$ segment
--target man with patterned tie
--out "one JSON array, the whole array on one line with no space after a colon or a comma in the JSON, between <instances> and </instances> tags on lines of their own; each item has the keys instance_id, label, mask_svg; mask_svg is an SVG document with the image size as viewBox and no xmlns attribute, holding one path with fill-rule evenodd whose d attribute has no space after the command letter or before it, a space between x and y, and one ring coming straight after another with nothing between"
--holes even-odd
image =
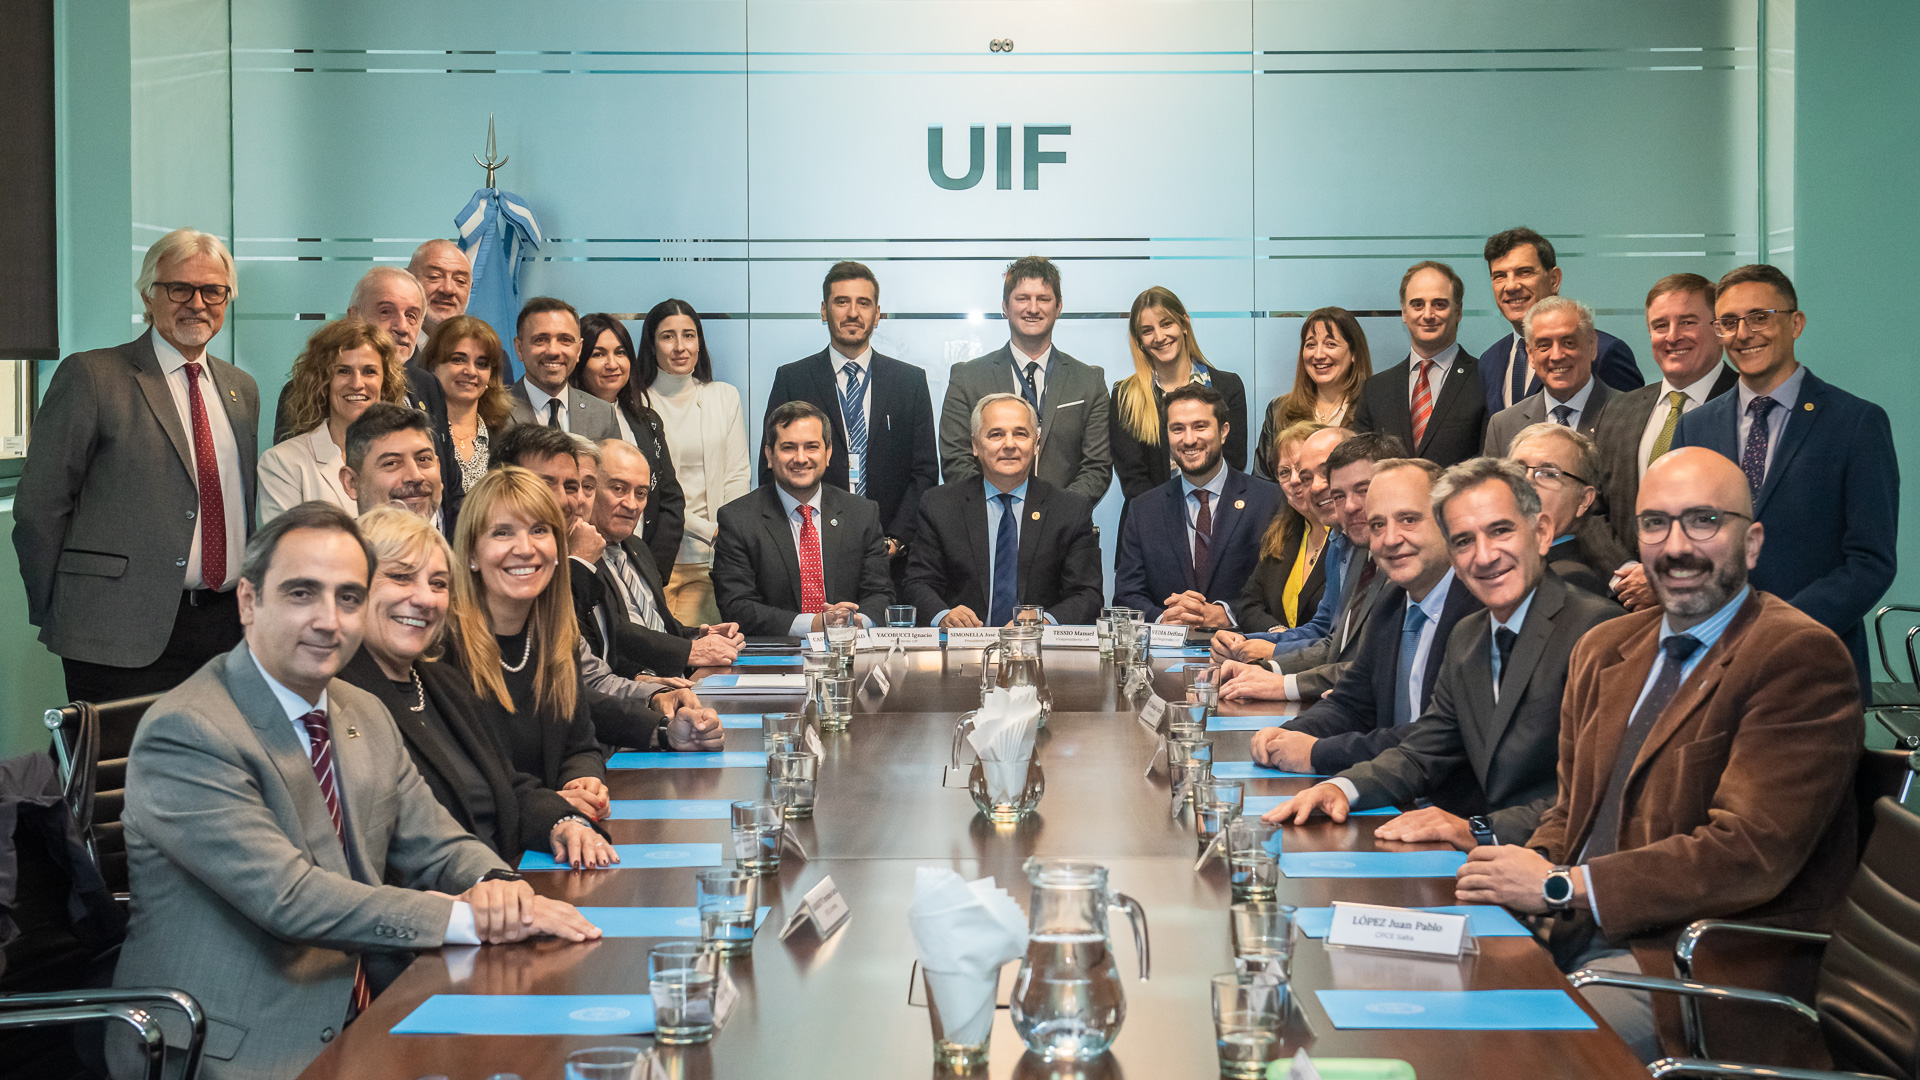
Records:
<instances>
[{"instance_id":1,"label":"man with patterned tie","mask_svg":"<svg viewBox=\"0 0 1920 1080\"><path fill-rule=\"evenodd\" d=\"M1399 438L1416 455L1446 467L1479 454L1488 416L1476 372L1476 358L1457 343L1465 284L1448 264L1429 260L1414 264L1403 275L1400 285L1401 318L1412 340L1408 359L1374 375L1362 384L1352 426L1356 432L1379 432Z\"/></svg>"},{"instance_id":2,"label":"man with patterned tie","mask_svg":"<svg viewBox=\"0 0 1920 1080\"><path fill-rule=\"evenodd\" d=\"M1456 877L1459 902L1503 905L1520 913L1564 915L1551 923L1550 946L1561 969L1673 976L1673 941L1688 923L1707 918L1824 930L1854 873L1856 817L1852 778L1865 731L1851 659L1833 632L1751 582L1750 574L1780 537L1753 520L1749 484L1735 463L1706 449L1677 449L1650 466L1641 483L1635 523L1640 555L1660 604L1599 626L1580 641L1573 654L1562 709L1557 796L1524 843L1474 849ZM1579 991L1645 1061L1657 1056L1653 1012L1643 991L1588 987ZM1737 969L1716 972L1716 982L1760 988ZM1668 1053L1684 1053L1676 1037L1663 1018L1661 1033Z\"/></svg>"},{"instance_id":3,"label":"man with patterned tie","mask_svg":"<svg viewBox=\"0 0 1920 1080\"><path fill-rule=\"evenodd\" d=\"M1748 479L1757 518L1771 538L1750 574L1754 586L1784 599L1839 635L1854 658L1863 699L1871 699L1871 681L1863 619L1894 581L1899 517L1899 466L1886 410L1821 379L1797 361L1794 344L1807 324L1790 279L1773 265L1757 264L1737 268L1720 279L1715 303L1716 331L1741 377L1738 389L1682 417L1672 446L1705 446L1738 463Z\"/></svg>"},{"instance_id":4,"label":"man with patterned tie","mask_svg":"<svg viewBox=\"0 0 1920 1080\"><path fill-rule=\"evenodd\" d=\"M1017 605L1039 605L1047 622L1084 625L1094 620L1102 604L1104 580L1089 500L1032 475L1037 438L1037 417L1029 402L1013 392L983 396L973 409L973 453L984 475L933 488L922 500L915 549L910 556L904 600L915 607L921 624L943 627L1005 626L1011 622Z\"/></svg>"},{"instance_id":5,"label":"man with patterned tie","mask_svg":"<svg viewBox=\"0 0 1920 1080\"><path fill-rule=\"evenodd\" d=\"M1598 341L1591 310L1576 300L1554 294L1537 301L1523 319L1528 359L1542 389L1518 403L1493 415L1488 424L1483 451L1486 456L1504 456L1519 430L1541 422L1559 424L1589 436L1618 392L1594 376L1594 363Z\"/></svg>"},{"instance_id":6,"label":"man with patterned tie","mask_svg":"<svg viewBox=\"0 0 1920 1080\"><path fill-rule=\"evenodd\" d=\"M881 623L892 595L878 506L869 500L823 483L833 451L826 412L808 402L790 400L768 413L763 438L763 453L775 480L719 509L712 578L721 614L750 636L799 636L824 630L823 613L830 608L855 612L866 626Z\"/></svg>"},{"instance_id":7,"label":"man with patterned tie","mask_svg":"<svg viewBox=\"0 0 1920 1080\"><path fill-rule=\"evenodd\" d=\"M254 518L259 393L251 376L207 353L235 294L234 261L218 237L179 228L149 247L136 282L151 329L127 345L71 355L57 367L39 410L15 499L13 540L25 589L28 621L41 628L40 641L62 658L69 699L101 703L170 689L241 639L234 593L240 554Z\"/></svg>"},{"instance_id":8,"label":"man with patterned tie","mask_svg":"<svg viewBox=\"0 0 1920 1080\"><path fill-rule=\"evenodd\" d=\"M574 942L600 937L599 931L568 904L539 896L445 810L416 771L393 719L375 697L333 677L360 646L375 556L347 514L329 503L300 504L258 530L239 560L237 602L246 640L206 664L147 711L129 751L124 821L131 888L137 896L115 974L117 985L178 987L196 998L207 1015L202 1076L214 1080L294 1077L365 1005L369 996L361 956L368 950L428 950L447 944L499 943L549 934ZM137 1075L131 1039L116 1032L110 1050L117 1076ZM184 1044L184 1023L161 1011L170 1055Z\"/></svg>"},{"instance_id":9,"label":"man with patterned tie","mask_svg":"<svg viewBox=\"0 0 1920 1080\"><path fill-rule=\"evenodd\" d=\"M920 496L939 482L939 461L928 382L923 369L876 352L871 339L882 316L877 280L868 266L845 260L831 267L822 283L821 316L831 335L828 348L778 368L768 399L768 410L792 399L809 402L826 414L831 425L832 454L824 482L878 503L891 576L899 593L916 527ZM759 483L773 482L772 466L762 462Z\"/></svg>"}]
</instances>

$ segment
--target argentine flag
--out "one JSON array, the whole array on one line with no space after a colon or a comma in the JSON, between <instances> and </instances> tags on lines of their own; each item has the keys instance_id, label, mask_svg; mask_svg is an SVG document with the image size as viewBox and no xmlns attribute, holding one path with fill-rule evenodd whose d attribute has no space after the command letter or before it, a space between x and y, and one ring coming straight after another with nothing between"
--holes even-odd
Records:
<instances>
[{"instance_id":1,"label":"argentine flag","mask_svg":"<svg viewBox=\"0 0 1920 1080\"><path fill-rule=\"evenodd\" d=\"M459 231L459 245L469 257L473 270L468 313L489 323L501 339L507 359L506 381L510 383L520 378L523 369L513 348L515 325L521 304L517 278L522 246L536 250L543 236L525 200L515 194L494 188L477 190L469 203L455 218Z\"/></svg>"}]
</instances>

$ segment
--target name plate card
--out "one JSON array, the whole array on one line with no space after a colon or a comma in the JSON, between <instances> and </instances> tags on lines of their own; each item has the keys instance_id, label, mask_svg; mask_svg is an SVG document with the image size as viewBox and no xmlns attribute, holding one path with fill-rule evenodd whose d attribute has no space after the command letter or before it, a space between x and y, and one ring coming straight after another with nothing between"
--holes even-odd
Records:
<instances>
[{"instance_id":1,"label":"name plate card","mask_svg":"<svg viewBox=\"0 0 1920 1080\"><path fill-rule=\"evenodd\" d=\"M999 629L991 627L975 627L971 628L954 628L947 631L947 648L964 648L981 649L999 641Z\"/></svg>"},{"instance_id":2,"label":"name plate card","mask_svg":"<svg viewBox=\"0 0 1920 1080\"><path fill-rule=\"evenodd\" d=\"M896 645L906 649L936 649L940 647L939 629L934 627L876 627L870 632L873 640L882 645L892 646Z\"/></svg>"},{"instance_id":3,"label":"name plate card","mask_svg":"<svg viewBox=\"0 0 1920 1080\"><path fill-rule=\"evenodd\" d=\"M1150 635L1149 644L1150 648L1180 648L1186 645L1187 627L1180 624L1165 624L1155 623L1149 625Z\"/></svg>"},{"instance_id":4,"label":"name plate card","mask_svg":"<svg viewBox=\"0 0 1920 1080\"><path fill-rule=\"evenodd\" d=\"M1098 649L1098 640L1096 630L1092 625L1078 626L1064 626L1046 625L1042 631L1042 647L1087 648Z\"/></svg>"},{"instance_id":5,"label":"name plate card","mask_svg":"<svg viewBox=\"0 0 1920 1080\"><path fill-rule=\"evenodd\" d=\"M790 936L801 926L810 921L818 937L823 941L849 919L851 910L830 877L826 876L805 894L802 902L793 914L781 935L782 941Z\"/></svg>"},{"instance_id":6,"label":"name plate card","mask_svg":"<svg viewBox=\"0 0 1920 1080\"><path fill-rule=\"evenodd\" d=\"M1346 902L1335 902L1332 906L1332 922L1325 941L1333 945L1458 958L1465 951L1471 951L1472 939L1468 931L1468 916Z\"/></svg>"},{"instance_id":7,"label":"name plate card","mask_svg":"<svg viewBox=\"0 0 1920 1080\"><path fill-rule=\"evenodd\" d=\"M876 644L875 631L865 628L861 628L857 631L856 640L856 651L865 651L880 647ZM807 649L817 652L826 650L828 646L824 632L810 632L807 636Z\"/></svg>"},{"instance_id":8,"label":"name plate card","mask_svg":"<svg viewBox=\"0 0 1920 1080\"><path fill-rule=\"evenodd\" d=\"M1168 703L1156 694L1150 694L1148 700L1141 705L1137 718L1140 724L1151 734L1160 735L1168 707Z\"/></svg>"}]
</instances>

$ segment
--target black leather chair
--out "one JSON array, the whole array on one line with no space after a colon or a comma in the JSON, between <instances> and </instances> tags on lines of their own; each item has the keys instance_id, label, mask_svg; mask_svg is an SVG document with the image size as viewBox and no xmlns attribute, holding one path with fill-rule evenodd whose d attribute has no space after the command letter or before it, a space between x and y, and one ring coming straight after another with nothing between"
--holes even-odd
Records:
<instances>
[{"instance_id":1,"label":"black leather chair","mask_svg":"<svg viewBox=\"0 0 1920 1080\"><path fill-rule=\"evenodd\" d=\"M1894 662L1895 656L1887 647L1885 624L1890 614L1920 615L1920 607L1903 604L1888 604L1877 609L1873 617L1874 634L1879 648L1882 665L1894 679L1892 683L1875 684L1873 702L1875 706L1907 707L1909 714L1920 705L1920 650L1916 650L1916 638L1920 638L1920 620L1907 628L1904 642L1907 665L1906 676L1902 680ZM1918 742L1907 749L1920 748Z\"/></svg>"},{"instance_id":2,"label":"black leather chair","mask_svg":"<svg viewBox=\"0 0 1920 1080\"><path fill-rule=\"evenodd\" d=\"M1727 1001L1769 1007L1804 1021L1820 1033L1833 1064L1846 1071L1770 1067L1709 1058L1697 1023L1688 1023L1689 1057L1660 1059L1649 1066L1650 1077L1703 1076L1767 1077L1782 1080L1857 1080L1863 1076L1908 1080L1920 1076L1920 963L1920 816L1885 797L1874 805L1876 821L1872 839L1829 934L1718 920L1702 920L1689 926L1676 945L1677 980L1584 969L1569 977L1574 986L1603 985L1683 995L1683 1001ZM1811 1006L1788 995L1694 982L1690 976L1694 954L1703 938L1724 933L1765 936L1799 947L1823 946L1815 1003Z\"/></svg>"},{"instance_id":3,"label":"black leather chair","mask_svg":"<svg viewBox=\"0 0 1920 1080\"><path fill-rule=\"evenodd\" d=\"M99 990L0 995L0 1031L80 1025L103 1021L123 1023L135 1030L145 1057L146 1080L161 1080L166 1044L161 1026L152 1014L155 1008L177 1009L186 1015L190 1028L180 1080L194 1080L198 1075L207 1026L203 1010L192 996L176 989L118 988Z\"/></svg>"},{"instance_id":4,"label":"black leather chair","mask_svg":"<svg viewBox=\"0 0 1920 1080\"><path fill-rule=\"evenodd\" d=\"M45 712L44 723L54 734L55 757L63 780L65 798L83 839L113 894L124 903L127 895L127 860L120 818L124 803L126 760L138 722L159 694L99 704L77 702Z\"/></svg>"}]
</instances>

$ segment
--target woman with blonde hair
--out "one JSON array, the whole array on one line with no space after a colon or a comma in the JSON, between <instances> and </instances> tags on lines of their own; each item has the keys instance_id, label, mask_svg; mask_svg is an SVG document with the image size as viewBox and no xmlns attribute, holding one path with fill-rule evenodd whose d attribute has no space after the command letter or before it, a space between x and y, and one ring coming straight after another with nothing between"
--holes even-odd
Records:
<instances>
[{"instance_id":1,"label":"woman with blonde hair","mask_svg":"<svg viewBox=\"0 0 1920 1080\"><path fill-rule=\"evenodd\" d=\"M442 463L443 512L448 521L456 521L465 493L482 478L490 465L490 442L511 423L511 403L504 375L506 364L502 343L489 323L475 316L457 315L440 322L420 352L420 366L436 378L445 395L447 416L438 433Z\"/></svg>"},{"instance_id":2,"label":"woman with blonde hair","mask_svg":"<svg viewBox=\"0 0 1920 1080\"><path fill-rule=\"evenodd\" d=\"M454 534L448 659L466 675L490 729L501 741L515 769L532 774L563 794L582 792L597 819L606 815L607 805L604 766L576 663L578 635L568 574L559 571L568 559L565 514L544 480L527 469L509 466L492 470L469 492Z\"/></svg>"},{"instance_id":3,"label":"woman with blonde hair","mask_svg":"<svg viewBox=\"0 0 1920 1080\"><path fill-rule=\"evenodd\" d=\"M269 448L258 461L256 523L263 525L291 507L310 500L325 500L352 514L357 514L357 501L347 493L341 480L346 429L375 401L405 404L408 384L393 340L382 328L353 317L332 321L314 333L295 363L285 393L291 430L299 433Z\"/></svg>"},{"instance_id":4,"label":"woman with blonde hair","mask_svg":"<svg viewBox=\"0 0 1920 1080\"><path fill-rule=\"evenodd\" d=\"M1110 439L1113 466L1126 501L1167 482L1177 470L1172 464L1166 431L1165 393L1191 382L1211 386L1228 399L1229 419L1223 458L1235 469L1245 469L1248 441L1245 387L1239 376L1212 366L1198 345L1187 308L1171 290L1156 285L1140 293L1132 304L1128 324L1133 373L1115 383L1112 389Z\"/></svg>"},{"instance_id":5,"label":"woman with blonde hair","mask_svg":"<svg viewBox=\"0 0 1920 1080\"><path fill-rule=\"evenodd\" d=\"M1290 391L1273 399L1268 405L1256 453L1256 472L1264 477L1278 481L1273 448L1279 430L1307 420L1326 426L1349 427L1362 386L1373 372L1365 333L1351 311L1332 305L1311 312L1302 323L1295 377Z\"/></svg>"},{"instance_id":6,"label":"woman with blonde hair","mask_svg":"<svg viewBox=\"0 0 1920 1080\"><path fill-rule=\"evenodd\" d=\"M1325 568L1321 560L1332 523L1319 521L1308 496L1308 484L1297 463L1302 443L1328 426L1307 419L1283 427L1266 450L1277 461L1276 476L1287 502L1272 519L1262 541L1261 557L1235 608L1238 624L1249 631L1289 629L1311 619L1321 600L1325 584Z\"/></svg>"},{"instance_id":7,"label":"woman with blonde hair","mask_svg":"<svg viewBox=\"0 0 1920 1080\"><path fill-rule=\"evenodd\" d=\"M556 860L575 866L600 867L619 861L606 835L592 825L590 800L583 791L557 792L533 775L514 768L495 733L487 727L468 677L438 656L450 606L452 552L446 540L420 515L396 507L379 507L364 514L357 524L378 559L366 601L363 646L338 677L377 696L395 719L413 763L429 789L460 825L514 866L524 850L550 851Z\"/></svg>"}]
</instances>

